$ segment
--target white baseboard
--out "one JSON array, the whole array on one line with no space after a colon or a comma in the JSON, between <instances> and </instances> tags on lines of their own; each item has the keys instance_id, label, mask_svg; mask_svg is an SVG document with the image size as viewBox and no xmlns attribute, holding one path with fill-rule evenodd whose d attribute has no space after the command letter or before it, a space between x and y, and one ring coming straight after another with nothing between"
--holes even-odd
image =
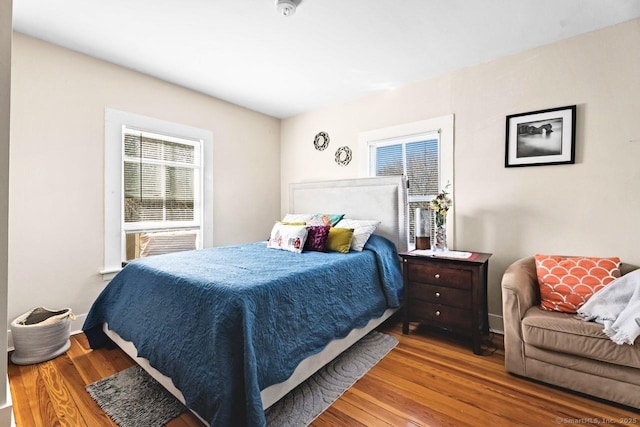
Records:
<instances>
[{"instance_id":1,"label":"white baseboard","mask_svg":"<svg viewBox=\"0 0 640 427\"><path fill-rule=\"evenodd\" d=\"M504 335L504 327L503 318L502 316L489 313L488 315L489 327L490 331L496 333L503 335Z\"/></svg>"},{"instance_id":2,"label":"white baseboard","mask_svg":"<svg viewBox=\"0 0 640 427\"><path fill-rule=\"evenodd\" d=\"M76 318L71 321L70 330L71 335L77 334L82 332L82 327L87 316L87 312L79 315L76 314ZM15 349L13 343L12 334L10 328L8 331L8 336L7 351L11 351Z\"/></svg>"},{"instance_id":3,"label":"white baseboard","mask_svg":"<svg viewBox=\"0 0 640 427\"><path fill-rule=\"evenodd\" d=\"M80 315L76 314L76 319L72 321L70 329L72 335L80 333L82 333L82 327L86 319L88 313L84 313Z\"/></svg>"}]
</instances>

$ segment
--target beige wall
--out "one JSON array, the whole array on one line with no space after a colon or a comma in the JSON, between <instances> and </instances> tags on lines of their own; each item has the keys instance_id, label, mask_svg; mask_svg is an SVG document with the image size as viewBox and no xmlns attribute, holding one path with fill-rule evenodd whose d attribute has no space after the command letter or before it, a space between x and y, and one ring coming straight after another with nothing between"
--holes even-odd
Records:
<instances>
[{"instance_id":1,"label":"beige wall","mask_svg":"<svg viewBox=\"0 0 640 427\"><path fill-rule=\"evenodd\" d=\"M639 234L640 188L640 126L637 121L640 111L640 58L632 48L640 43L640 20L634 21L355 101L318 110L281 121L19 34L14 35L12 98L12 136L9 229L9 320L38 304L55 308L68 306L82 316L105 284L98 272L103 264L103 198L104 108L111 108L212 130L214 135L215 193L215 245L230 244L263 239L277 216L287 211L289 182L358 177L358 132L451 114L455 115L456 242L454 248L490 252L490 313L501 316L499 281L505 268L515 259L538 252L617 256L640 265L636 241ZM517 168L503 168L505 115L572 104L578 104L576 165ZM348 167L340 167L332 160L336 147L349 144L355 157ZM313 147L313 137L321 130L331 135L330 149L319 153ZM501 329L496 316L491 325Z\"/></svg>"},{"instance_id":2,"label":"beige wall","mask_svg":"<svg viewBox=\"0 0 640 427\"><path fill-rule=\"evenodd\" d=\"M358 151L358 132L451 114L455 114L455 236L454 249L491 252L489 279L489 307L492 328L501 329L500 279L505 268L516 259L536 253L550 253L621 257L624 261L640 264L640 252L637 240L640 235L640 90L640 58L635 47L640 45L640 19L553 44L351 102L322 109L284 120L282 124L282 214L288 205L287 183L310 179L352 178L358 176L358 157L366 154ZM518 168L504 168L506 115L577 104L576 164ZM335 149L346 144L354 151L354 159L348 167L340 167L332 160ZM325 152L316 151L311 142L318 131L327 131L332 139Z\"/></svg>"},{"instance_id":3,"label":"beige wall","mask_svg":"<svg viewBox=\"0 0 640 427\"><path fill-rule=\"evenodd\" d=\"M0 426L4 427L11 425L11 400L8 392L7 373L7 319L8 269L8 218L9 184L10 108L11 68L12 16L12 0L0 0Z\"/></svg>"},{"instance_id":4,"label":"beige wall","mask_svg":"<svg viewBox=\"0 0 640 427\"><path fill-rule=\"evenodd\" d=\"M214 245L225 245L265 239L279 214L280 170L280 121L204 95L16 33L14 43L11 119L12 131L9 257L9 320L40 304L52 308L71 307L76 314L83 315L106 283L98 273L103 266L104 250L104 127L105 107L213 131L214 160Z\"/></svg>"}]
</instances>

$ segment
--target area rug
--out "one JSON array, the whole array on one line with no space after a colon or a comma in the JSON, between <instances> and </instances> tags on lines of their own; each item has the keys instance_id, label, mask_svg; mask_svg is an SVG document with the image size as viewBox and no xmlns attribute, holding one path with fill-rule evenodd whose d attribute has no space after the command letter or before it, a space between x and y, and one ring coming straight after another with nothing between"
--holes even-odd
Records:
<instances>
[{"instance_id":1,"label":"area rug","mask_svg":"<svg viewBox=\"0 0 640 427\"><path fill-rule=\"evenodd\" d=\"M376 331L372 331L358 342L289 393L265 412L267 423L270 427L299 426L307 426L383 358L398 344L398 340L391 336Z\"/></svg>"},{"instance_id":2,"label":"area rug","mask_svg":"<svg viewBox=\"0 0 640 427\"><path fill-rule=\"evenodd\" d=\"M85 388L91 396L111 419L122 427L139 427L162 426L188 409L139 366L135 365L111 376L90 384Z\"/></svg>"},{"instance_id":3,"label":"area rug","mask_svg":"<svg viewBox=\"0 0 640 427\"><path fill-rule=\"evenodd\" d=\"M265 412L269 427L300 426L307 426L316 418L397 345L398 341L393 337L373 330L358 342L284 397ZM90 395L107 414L121 427L137 427L162 426L188 409L140 367L136 365L109 377L90 384L86 388Z\"/></svg>"}]
</instances>

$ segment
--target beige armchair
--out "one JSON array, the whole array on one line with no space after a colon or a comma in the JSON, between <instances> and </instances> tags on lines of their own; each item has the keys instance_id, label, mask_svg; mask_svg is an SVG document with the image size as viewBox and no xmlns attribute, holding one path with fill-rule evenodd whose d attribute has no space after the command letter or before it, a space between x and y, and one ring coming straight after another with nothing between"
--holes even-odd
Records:
<instances>
[{"instance_id":1,"label":"beige armchair","mask_svg":"<svg viewBox=\"0 0 640 427\"><path fill-rule=\"evenodd\" d=\"M602 327L599 323L579 321L574 314L546 311L539 308L540 298L534 256L515 261L505 272L502 279L503 316L504 322L505 368L509 372L640 409L640 338L632 345L619 345L612 342L602 331ZM639 267L622 263L621 268L622 275Z\"/></svg>"}]
</instances>

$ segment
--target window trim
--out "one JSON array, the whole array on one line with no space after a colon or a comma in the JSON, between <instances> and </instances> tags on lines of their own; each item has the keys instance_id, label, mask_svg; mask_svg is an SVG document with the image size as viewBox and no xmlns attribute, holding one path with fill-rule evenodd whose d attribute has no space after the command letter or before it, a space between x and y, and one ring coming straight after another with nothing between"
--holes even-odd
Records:
<instances>
[{"instance_id":1,"label":"window trim","mask_svg":"<svg viewBox=\"0 0 640 427\"><path fill-rule=\"evenodd\" d=\"M202 173L203 177L202 194L202 247L213 247L213 135L211 131L170 122L145 116L107 108L105 112L105 182L104 186L105 208L104 225L105 229L104 256L104 264L100 272L105 280L110 280L122 267L122 256L125 244L123 237L123 154L122 133L124 127L139 129L151 133L155 133L189 140L200 140L202 145L203 166Z\"/></svg>"},{"instance_id":2,"label":"window trim","mask_svg":"<svg viewBox=\"0 0 640 427\"><path fill-rule=\"evenodd\" d=\"M378 144L395 140L399 142L409 140L415 136L439 133L439 151L440 155L439 170L440 191L449 183L447 190L453 202L447 217L447 231L448 239L455 247L455 229L454 168L454 114L444 116L382 128L358 133L358 149L363 155L359 156L358 172L360 177L367 177L374 176L375 170L372 164L370 150ZM407 222L407 228L411 225Z\"/></svg>"}]
</instances>

